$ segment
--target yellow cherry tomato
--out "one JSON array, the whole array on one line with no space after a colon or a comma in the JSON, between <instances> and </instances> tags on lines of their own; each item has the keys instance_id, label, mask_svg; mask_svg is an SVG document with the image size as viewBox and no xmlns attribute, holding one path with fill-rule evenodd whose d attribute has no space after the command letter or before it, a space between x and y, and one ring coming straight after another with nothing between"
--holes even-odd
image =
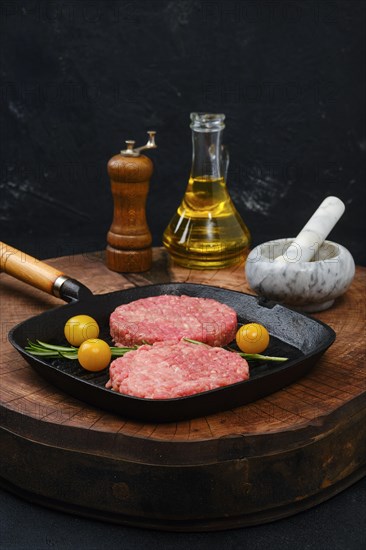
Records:
<instances>
[{"instance_id":1,"label":"yellow cherry tomato","mask_svg":"<svg viewBox=\"0 0 366 550\"><path fill-rule=\"evenodd\" d=\"M256 323L251 323L243 325L239 328L236 334L236 342L240 350L246 353L255 354L260 354L268 347L270 338L268 332L266 328L260 324Z\"/></svg>"},{"instance_id":2,"label":"yellow cherry tomato","mask_svg":"<svg viewBox=\"0 0 366 550\"><path fill-rule=\"evenodd\" d=\"M78 359L81 366L88 371L101 371L107 367L111 360L111 350L108 344L104 341L100 339L88 339L81 344L78 350Z\"/></svg>"},{"instance_id":3,"label":"yellow cherry tomato","mask_svg":"<svg viewBox=\"0 0 366 550\"><path fill-rule=\"evenodd\" d=\"M64 334L66 339L72 346L79 347L85 340L93 338L98 338L99 334L99 327L96 321L91 317L87 315L78 315L69 319L66 323L64 329Z\"/></svg>"}]
</instances>

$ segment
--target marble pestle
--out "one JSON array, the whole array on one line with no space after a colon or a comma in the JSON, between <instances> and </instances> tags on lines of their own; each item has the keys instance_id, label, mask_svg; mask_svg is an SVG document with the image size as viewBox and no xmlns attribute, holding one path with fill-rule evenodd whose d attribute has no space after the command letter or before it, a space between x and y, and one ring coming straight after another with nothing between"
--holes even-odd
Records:
<instances>
[{"instance_id":1,"label":"marble pestle","mask_svg":"<svg viewBox=\"0 0 366 550\"><path fill-rule=\"evenodd\" d=\"M339 198L332 196L327 196L291 244L284 252L284 254L276 257L274 262L309 262L317 253L322 244L343 214L345 209L345 205Z\"/></svg>"}]
</instances>

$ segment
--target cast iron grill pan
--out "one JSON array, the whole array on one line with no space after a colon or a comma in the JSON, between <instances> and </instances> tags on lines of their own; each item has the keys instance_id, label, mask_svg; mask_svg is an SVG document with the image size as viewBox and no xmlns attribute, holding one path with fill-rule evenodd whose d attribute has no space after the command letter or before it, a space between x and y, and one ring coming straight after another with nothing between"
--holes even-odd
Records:
<instances>
[{"instance_id":1,"label":"cast iron grill pan","mask_svg":"<svg viewBox=\"0 0 366 550\"><path fill-rule=\"evenodd\" d=\"M172 422L211 414L247 404L281 389L305 375L335 340L335 333L329 326L309 316L272 302L247 294L206 285L183 283L158 284L124 290L101 295L93 295L90 290L76 280L68 278L51 267L1 243L13 255L10 262L2 253L1 269L49 293L57 293L61 298L71 303L53 309L22 322L12 329L9 334L10 343L40 375L65 392L80 400L102 409L144 422ZM211 298L228 305L237 312L239 325L251 322L262 323L268 330L272 339L265 355L289 357L288 361L281 363L250 361L250 380L185 397L169 399L146 399L121 394L105 388L108 377L108 369L99 373L88 372L81 368L77 361L60 359L47 359L31 355L25 349L29 340L40 340L61 345L68 345L63 336L63 328L69 318L78 314L86 314L95 318L101 329L100 337L112 344L109 333L109 316L117 306L139 299L164 294ZM32 270L38 272L47 269L48 283L30 278L18 271L19 254L22 254L22 268L27 261Z\"/></svg>"}]
</instances>

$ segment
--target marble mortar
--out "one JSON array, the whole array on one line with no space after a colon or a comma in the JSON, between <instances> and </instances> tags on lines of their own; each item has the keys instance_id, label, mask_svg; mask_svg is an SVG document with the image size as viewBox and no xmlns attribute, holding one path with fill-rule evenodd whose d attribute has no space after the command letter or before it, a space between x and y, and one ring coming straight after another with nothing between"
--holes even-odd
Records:
<instances>
[{"instance_id":1,"label":"marble mortar","mask_svg":"<svg viewBox=\"0 0 366 550\"><path fill-rule=\"evenodd\" d=\"M352 256L346 248L334 242L325 240L318 250L312 261L301 261L301 253L290 260L286 255L286 251L295 239L289 238L265 242L253 249L248 256L245 267L246 276L251 289L261 296L284 304L305 312L314 312L324 310L332 306L336 298L345 293L354 278L355 264ZM282 254L285 260L280 262L274 260Z\"/></svg>"}]
</instances>

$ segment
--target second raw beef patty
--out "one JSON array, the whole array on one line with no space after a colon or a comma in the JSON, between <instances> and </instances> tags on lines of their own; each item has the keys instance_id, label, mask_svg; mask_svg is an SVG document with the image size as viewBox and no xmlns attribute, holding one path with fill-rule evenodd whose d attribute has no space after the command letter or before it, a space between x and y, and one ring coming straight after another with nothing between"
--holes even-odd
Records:
<instances>
[{"instance_id":1,"label":"second raw beef patty","mask_svg":"<svg viewBox=\"0 0 366 550\"><path fill-rule=\"evenodd\" d=\"M162 295L137 300L133 302L119 306L110 316L110 330L112 338L117 346L127 346L140 345L146 343L152 344L159 341L172 342L177 342L184 338L189 338L215 346L225 346L234 339L237 328L237 316L235 310L224 304L213 299L171 295Z\"/></svg>"},{"instance_id":2,"label":"second raw beef patty","mask_svg":"<svg viewBox=\"0 0 366 550\"><path fill-rule=\"evenodd\" d=\"M186 396L214 389L249 379L249 369L247 361L238 354L221 348L189 343L182 341L174 344L168 344L164 342L158 342L151 346L145 345L134 351L129 352L112 362L109 372L110 378L106 386L120 393L137 397L155 399L169 399Z\"/></svg>"}]
</instances>

